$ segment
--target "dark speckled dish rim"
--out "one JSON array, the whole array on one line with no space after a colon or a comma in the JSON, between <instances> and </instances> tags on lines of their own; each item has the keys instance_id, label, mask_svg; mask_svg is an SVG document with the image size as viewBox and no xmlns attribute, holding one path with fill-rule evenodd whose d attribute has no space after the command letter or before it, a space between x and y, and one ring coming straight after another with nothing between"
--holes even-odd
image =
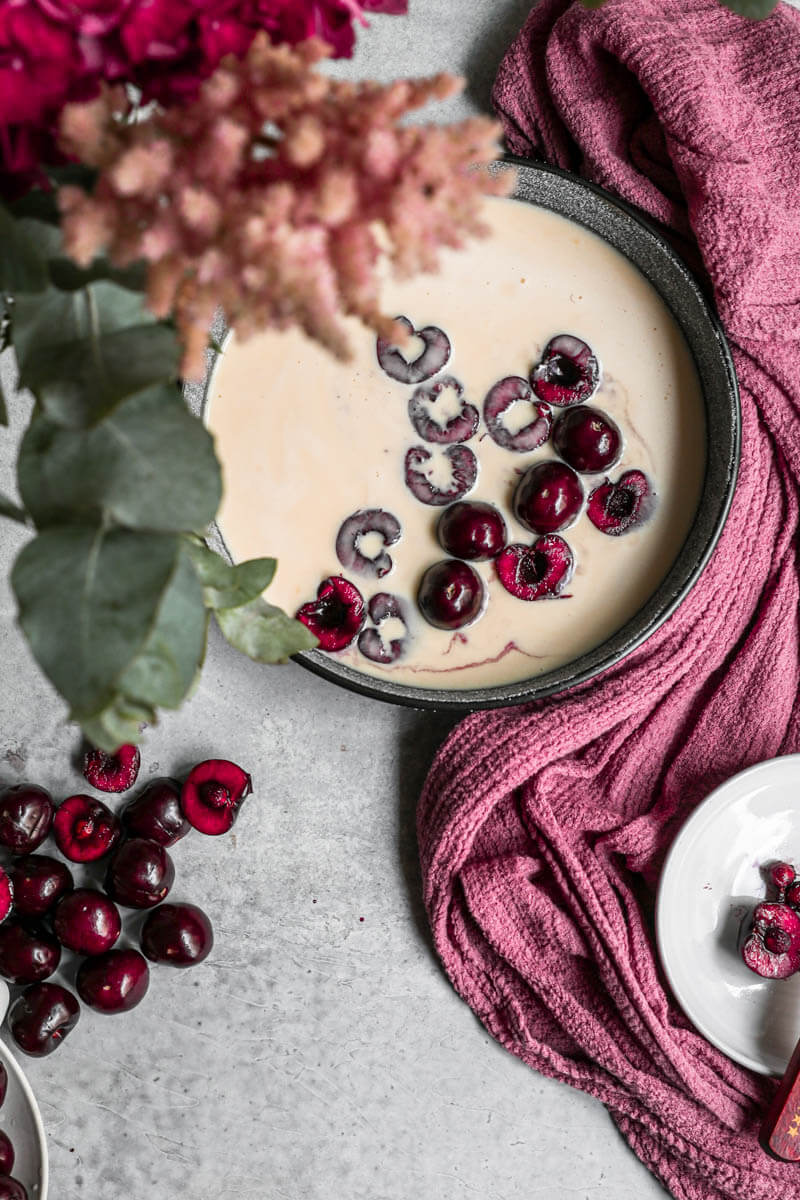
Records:
<instances>
[{"instance_id":1,"label":"dark speckled dish rim","mask_svg":"<svg viewBox=\"0 0 800 1200\"><path fill-rule=\"evenodd\" d=\"M497 165L498 171L513 166L519 174L515 197L555 212L589 229L622 253L644 274L673 314L692 352L704 395L706 418L706 473L700 505L690 531L670 571L646 604L615 634L595 648L555 670L509 684L468 689L420 688L361 673L322 651L301 652L293 659L325 679L366 696L415 708L468 712L529 702L577 687L613 666L639 646L669 618L697 582L722 532L731 504L739 466L741 421L738 386L729 346L717 316L689 268L645 216L597 186L553 167L510 157ZM210 354L205 382L185 387L187 400L193 410L204 415L214 355ZM218 528L214 527L210 542L230 558ZM218 344L225 329L220 321L213 332Z\"/></svg>"}]
</instances>

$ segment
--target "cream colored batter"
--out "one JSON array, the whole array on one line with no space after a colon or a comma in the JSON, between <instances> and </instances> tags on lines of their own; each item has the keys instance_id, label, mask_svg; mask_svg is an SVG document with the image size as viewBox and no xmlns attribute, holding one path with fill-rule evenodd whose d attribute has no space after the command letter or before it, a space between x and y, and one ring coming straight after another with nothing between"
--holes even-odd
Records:
<instances>
[{"instance_id":1,"label":"cream colored batter","mask_svg":"<svg viewBox=\"0 0 800 1200\"><path fill-rule=\"evenodd\" d=\"M414 388L389 379L377 363L374 336L353 320L349 328L354 360L341 364L299 332L266 332L242 344L230 336L210 381L207 417L223 467L225 490L218 524L234 560L272 554L279 564L267 598L292 613L315 596L319 581L335 573L352 580L366 599L384 590L404 598L409 625L405 654L389 667L370 662L354 645L334 656L363 672L420 687L468 688L513 682L548 671L597 646L633 616L664 578L688 533L699 499L706 464L703 398L690 351L676 323L653 287L621 254L581 226L525 202L493 198L485 203L492 236L443 257L442 273L384 286L384 310L406 315L416 326L437 325L449 336L453 351L444 371L464 384L464 399L481 410L487 390L504 375L527 376L551 336L569 332L589 343L602 364L602 384L589 403L609 413L626 439L623 458L608 474L614 481L628 468L643 469L655 487L658 502L650 520L616 539L597 531L584 514L565 534L577 563L567 598L523 602L503 590L491 563L474 564L484 580L489 598L481 618L457 633L434 629L420 616L414 601L420 576L431 563L445 557L434 532L442 509L421 504L405 486L404 457L409 446L422 444L408 418L407 405ZM385 508L400 520L403 536L390 550L394 569L381 580L368 580L341 567L334 549L340 522L362 508ZM511 515L511 496L520 473L533 462L556 457L550 443L523 455L499 447L489 438L482 419L477 434L467 443L480 460L479 478L468 498L493 502L505 515L511 540L530 544L534 539ZM522 404L509 411L509 428L525 423ZM603 476L581 476L587 493ZM432 447L437 471L442 448Z\"/></svg>"}]
</instances>

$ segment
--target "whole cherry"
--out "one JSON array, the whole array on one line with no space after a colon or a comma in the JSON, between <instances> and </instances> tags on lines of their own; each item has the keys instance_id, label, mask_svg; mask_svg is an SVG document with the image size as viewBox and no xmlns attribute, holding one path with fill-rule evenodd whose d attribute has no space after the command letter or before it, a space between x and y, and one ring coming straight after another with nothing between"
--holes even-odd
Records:
<instances>
[{"instance_id":1,"label":"whole cherry","mask_svg":"<svg viewBox=\"0 0 800 1200\"><path fill-rule=\"evenodd\" d=\"M149 913L142 928L141 939L142 950L149 960L178 967L188 967L204 960L213 947L213 932L211 924L205 913L196 905L164 903Z\"/></svg>"},{"instance_id":2,"label":"whole cherry","mask_svg":"<svg viewBox=\"0 0 800 1200\"><path fill-rule=\"evenodd\" d=\"M442 512L437 525L437 537L442 548L453 557L469 561L487 561L495 557L505 546L507 539L506 525L503 516L495 506L483 501L469 501L463 500L450 505Z\"/></svg>"},{"instance_id":3,"label":"whole cherry","mask_svg":"<svg viewBox=\"0 0 800 1200\"><path fill-rule=\"evenodd\" d=\"M31 919L7 921L0 929L0 975L14 983L21 984L35 983L49 977L57 969L61 955L61 949L57 940L41 922Z\"/></svg>"},{"instance_id":4,"label":"whole cherry","mask_svg":"<svg viewBox=\"0 0 800 1200\"><path fill-rule=\"evenodd\" d=\"M160 778L151 781L138 796L131 800L122 810L121 820L124 831L130 837L137 837L150 839L165 847L170 847L187 834L191 827L180 806L181 785L171 778Z\"/></svg>"},{"instance_id":5,"label":"whole cherry","mask_svg":"<svg viewBox=\"0 0 800 1200\"><path fill-rule=\"evenodd\" d=\"M447 630L456 630L462 628L476 620L483 610L485 595L483 582L479 574L468 563L458 560L450 559L438 562L429 567L423 575L418 588L417 601L423 617L434 627Z\"/></svg>"},{"instance_id":6,"label":"whole cherry","mask_svg":"<svg viewBox=\"0 0 800 1200\"><path fill-rule=\"evenodd\" d=\"M4 1131L0 1130L0 1173L9 1175L13 1169L15 1158L15 1152L13 1144L8 1135Z\"/></svg>"},{"instance_id":7,"label":"whole cherry","mask_svg":"<svg viewBox=\"0 0 800 1200\"><path fill-rule=\"evenodd\" d=\"M23 916L40 917L50 910L60 897L73 888L73 879L69 868L62 862L46 855L33 854L16 860L10 865L9 872L16 913Z\"/></svg>"},{"instance_id":8,"label":"whole cherry","mask_svg":"<svg viewBox=\"0 0 800 1200\"><path fill-rule=\"evenodd\" d=\"M0 1175L0 1200L29 1200L28 1192L20 1181L8 1175Z\"/></svg>"},{"instance_id":9,"label":"whole cherry","mask_svg":"<svg viewBox=\"0 0 800 1200\"><path fill-rule=\"evenodd\" d=\"M16 855L28 854L37 848L47 837L53 821L54 808L52 798L48 791L35 785L23 783L3 789L0 793L0 844Z\"/></svg>"},{"instance_id":10,"label":"whole cherry","mask_svg":"<svg viewBox=\"0 0 800 1200\"><path fill-rule=\"evenodd\" d=\"M62 945L68 949L80 954L89 956L103 953L111 949L117 940L121 931L121 918L115 904L105 895L94 889L78 888L61 898L55 908L53 919L55 934Z\"/></svg>"},{"instance_id":11,"label":"whole cherry","mask_svg":"<svg viewBox=\"0 0 800 1200\"><path fill-rule=\"evenodd\" d=\"M14 1001L9 1012L8 1022L11 1033L17 1045L27 1054L39 1057L54 1052L76 1024L80 1014L80 1007L75 997L61 985L41 981L28 988Z\"/></svg>"},{"instance_id":12,"label":"whole cherry","mask_svg":"<svg viewBox=\"0 0 800 1200\"><path fill-rule=\"evenodd\" d=\"M111 859L105 883L106 892L116 901L124 906L136 908L148 908L160 903L167 895L173 883L175 874L174 865L168 851L156 842L142 838L133 838L122 843Z\"/></svg>"},{"instance_id":13,"label":"whole cherry","mask_svg":"<svg viewBox=\"0 0 800 1200\"><path fill-rule=\"evenodd\" d=\"M513 507L516 518L526 529L539 534L553 534L564 530L576 520L583 502L583 489L578 475L566 464L551 459L531 465L521 477L514 492Z\"/></svg>"},{"instance_id":14,"label":"whole cherry","mask_svg":"<svg viewBox=\"0 0 800 1200\"><path fill-rule=\"evenodd\" d=\"M146 960L138 951L131 949L116 949L95 957L85 959L78 970L76 984L79 996L84 1003L99 1012L112 1013L131 1010L142 1000L149 987L149 970Z\"/></svg>"}]
</instances>

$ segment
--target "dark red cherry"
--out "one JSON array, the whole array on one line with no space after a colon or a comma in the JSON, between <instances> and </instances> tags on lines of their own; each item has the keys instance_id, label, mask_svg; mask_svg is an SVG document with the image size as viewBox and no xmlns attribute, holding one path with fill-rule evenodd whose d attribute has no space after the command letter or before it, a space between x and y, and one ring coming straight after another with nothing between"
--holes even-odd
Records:
<instances>
[{"instance_id":1,"label":"dark red cherry","mask_svg":"<svg viewBox=\"0 0 800 1200\"><path fill-rule=\"evenodd\" d=\"M784 891L794 882L796 875L794 868L791 864L784 862L775 862L770 869L770 877L777 890Z\"/></svg>"},{"instance_id":2,"label":"dark red cherry","mask_svg":"<svg viewBox=\"0 0 800 1200\"><path fill-rule=\"evenodd\" d=\"M97 790L110 793L119 793L131 787L136 780L140 766L140 752L135 745L127 744L120 747L115 753L111 754L96 748L91 749L84 755L83 773L89 784Z\"/></svg>"},{"instance_id":3,"label":"dark red cherry","mask_svg":"<svg viewBox=\"0 0 800 1200\"><path fill-rule=\"evenodd\" d=\"M781 979L789 977L800 969L800 916L788 905L772 902L762 902L754 908L752 929L742 947L742 956L746 966L764 978Z\"/></svg>"},{"instance_id":4,"label":"dark red cherry","mask_svg":"<svg viewBox=\"0 0 800 1200\"><path fill-rule=\"evenodd\" d=\"M319 583L316 600L304 604L295 615L297 620L305 624L318 639L320 648L330 652L342 650L354 641L365 622L364 602L360 592L352 583L340 576L332 576Z\"/></svg>"},{"instance_id":5,"label":"dark red cherry","mask_svg":"<svg viewBox=\"0 0 800 1200\"><path fill-rule=\"evenodd\" d=\"M199 907L191 904L175 904L165 903L149 913L142 928L141 945L145 956L152 961L180 967L187 967L200 962L207 957L213 946L213 931L209 919Z\"/></svg>"},{"instance_id":6,"label":"dark red cherry","mask_svg":"<svg viewBox=\"0 0 800 1200\"><path fill-rule=\"evenodd\" d=\"M527 529L535 533L547 534L560 532L572 524L579 514L583 501L583 488L577 475L568 465L552 460L533 464L521 477L514 492L513 507L516 518Z\"/></svg>"},{"instance_id":7,"label":"dark red cherry","mask_svg":"<svg viewBox=\"0 0 800 1200\"><path fill-rule=\"evenodd\" d=\"M74 862L86 862L98 859L110 851L120 838L120 823L115 814L101 801L84 794L76 794L65 799L57 809L53 822L53 831L58 848L65 857Z\"/></svg>"},{"instance_id":8,"label":"dark red cherry","mask_svg":"<svg viewBox=\"0 0 800 1200\"><path fill-rule=\"evenodd\" d=\"M32 1056L44 1056L56 1050L78 1021L80 1013L78 1001L68 990L57 984L42 982L29 987L14 1001L9 1012L8 1025L16 1044L26 1053Z\"/></svg>"},{"instance_id":9,"label":"dark red cherry","mask_svg":"<svg viewBox=\"0 0 800 1200\"><path fill-rule=\"evenodd\" d=\"M116 942L121 931L121 918L115 904L105 895L95 889L78 888L61 898L54 911L54 928L56 936L64 947L82 955L97 955L111 949Z\"/></svg>"},{"instance_id":10,"label":"dark red cherry","mask_svg":"<svg viewBox=\"0 0 800 1200\"><path fill-rule=\"evenodd\" d=\"M165 847L170 847L185 836L191 828L180 807L181 784L167 777L153 780L123 808L121 815L122 826L127 836L147 838Z\"/></svg>"},{"instance_id":11,"label":"dark red cherry","mask_svg":"<svg viewBox=\"0 0 800 1200\"><path fill-rule=\"evenodd\" d=\"M39 917L45 914L59 898L73 887L73 879L69 868L62 862L46 855L33 854L16 860L8 869L13 891L15 912L21 916Z\"/></svg>"},{"instance_id":12,"label":"dark red cherry","mask_svg":"<svg viewBox=\"0 0 800 1200\"><path fill-rule=\"evenodd\" d=\"M381 578L392 569L392 560L385 547L395 544L401 536L401 525L395 516L381 509L360 509L345 520L339 529L336 540L336 554L342 566L370 578ZM376 536L377 543L372 554L365 553L366 540L371 534Z\"/></svg>"},{"instance_id":13,"label":"dark red cherry","mask_svg":"<svg viewBox=\"0 0 800 1200\"><path fill-rule=\"evenodd\" d=\"M481 501L459 501L444 510L437 525L437 535L442 548L451 556L471 561L487 561L496 556L507 542L506 524L499 510L492 505Z\"/></svg>"},{"instance_id":14,"label":"dark red cherry","mask_svg":"<svg viewBox=\"0 0 800 1200\"><path fill-rule=\"evenodd\" d=\"M574 565L573 554L567 542L556 534L540 537L531 547L516 543L506 547L496 559L495 564L498 576L504 588L514 596L527 602L560 595L572 576Z\"/></svg>"},{"instance_id":15,"label":"dark red cherry","mask_svg":"<svg viewBox=\"0 0 800 1200\"><path fill-rule=\"evenodd\" d=\"M644 522L652 511L654 496L646 477L642 471L632 470L624 473L616 483L611 483L608 479L590 492L587 507L587 514L592 523L603 533L612 536L618 536L628 532Z\"/></svg>"},{"instance_id":16,"label":"dark red cherry","mask_svg":"<svg viewBox=\"0 0 800 1200\"><path fill-rule=\"evenodd\" d=\"M54 806L50 793L38 786L24 783L4 788L0 795L0 844L16 855L28 854L37 848L46 838L53 822Z\"/></svg>"},{"instance_id":17,"label":"dark red cherry","mask_svg":"<svg viewBox=\"0 0 800 1200\"><path fill-rule=\"evenodd\" d=\"M480 575L466 562L451 559L438 562L426 570L419 585L417 600L420 610L428 623L438 628L449 630L459 629L471 623L481 614L484 604L484 587Z\"/></svg>"},{"instance_id":18,"label":"dark red cherry","mask_svg":"<svg viewBox=\"0 0 800 1200\"><path fill-rule=\"evenodd\" d=\"M553 429L553 445L559 455L576 471L582 473L599 473L608 469L617 462L622 452L622 436L618 427L606 413L587 405L581 405L565 411Z\"/></svg>"},{"instance_id":19,"label":"dark red cherry","mask_svg":"<svg viewBox=\"0 0 800 1200\"><path fill-rule=\"evenodd\" d=\"M0 1175L0 1200L29 1200L29 1194L25 1187L16 1179L8 1175Z\"/></svg>"},{"instance_id":20,"label":"dark red cherry","mask_svg":"<svg viewBox=\"0 0 800 1200\"><path fill-rule=\"evenodd\" d=\"M6 920L13 908L13 883L11 877L11 867L8 873L0 867L0 923Z\"/></svg>"},{"instance_id":21,"label":"dark red cherry","mask_svg":"<svg viewBox=\"0 0 800 1200\"><path fill-rule=\"evenodd\" d=\"M479 413L475 407L463 401L463 385L452 376L448 375L425 387L418 387L410 399L408 408L409 418L418 436L428 442L436 444L452 444L465 442L474 436L479 426ZM456 411L451 411L455 406L445 404L449 393L454 393L457 403Z\"/></svg>"},{"instance_id":22,"label":"dark red cherry","mask_svg":"<svg viewBox=\"0 0 800 1200\"><path fill-rule=\"evenodd\" d=\"M236 764L228 760L211 759L200 763L193 767L183 786L181 794L181 804L183 812L194 828L205 834L218 835L225 833L231 828L238 815L241 804L252 792L251 776Z\"/></svg>"},{"instance_id":23,"label":"dark red cherry","mask_svg":"<svg viewBox=\"0 0 800 1200\"><path fill-rule=\"evenodd\" d=\"M532 388L539 399L554 406L567 406L582 403L589 399L598 386L600 375L600 367L597 359L588 345L573 335L562 334L553 338L546 346L539 364L533 370L530 377Z\"/></svg>"},{"instance_id":24,"label":"dark red cherry","mask_svg":"<svg viewBox=\"0 0 800 1200\"><path fill-rule=\"evenodd\" d=\"M527 381L519 377L511 376L501 380L490 389L484 401L484 419L490 436L500 447L521 453L528 452L545 443L550 434L552 416L549 404L533 402L531 389ZM510 424L516 405L522 405L523 418L530 417L526 424L513 429Z\"/></svg>"},{"instance_id":25,"label":"dark red cherry","mask_svg":"<svg viewBox=\"0 0 800 1200\"><path fill-rule=\"evenodd\" d=\"M469 492L476 482L478 471L478 461L472 450L464 445L451 445L436 456L424 446L413 446L407 452L405 459L405 482L412 494L422 503L434 506L442 506L460 499Z\"/></svg>"},{"instance_id":26,"label":"dark red cherry","mask_svg":"<svg viewBox=\"0 0 800 1200\"><path fill-rule=\"evenodd\" d=\"M392 344L387 338L380 337L377 341L377 357L382 369L393 379L405 384L417 384L430 378L443 368L450 356L451 346L446 334L440 329L434 326L427 326L417 331L405 315L394 319L407 331L408 335L419 338L423 343L424 348L419 356L411 362L407 359L401 349Z\"/></svg>"},{"instance_id":27,"label":"dark red cherry","mask_svg":"<svg viewBox=\"0 0 800 1200\"><path fill-rule=\"evenodd\" d=\"M0 1130L0 1173L6 1175L10 1175L14 1165L15 1157L15 1151L10 1138L4 1131Z\"/></svg>"},{"instance_id":28,"label":"dark red cherry","mask_svg":"<svg viewBox=\"0 0 800 1200\"><path fill-rule=\"evenodd\" d=\"M146 960L138 951L131 949L117 949L98 956L85 959L78 970L76 984L79 996L84 1003L97 1011L109 1014L133 1009L144 997L149 987L149 970Z\"/></svg>"},{"instance_id":29,"label":"dark red cherry","mask_svg":"<svg viewBox=\"0 0 800 1200\"><path fill-rule=\"evenodd\" d=\"M5 1101L8 1083L8 1075L4 1064L0 1063L0 1109Z\"/></svg>"},{"instance_id":30,"label":"dark red cherry","mask_svg":"<svg viewBox=\"0 0 800 1200\"><path fill-rule=\"evenodd\" d=\"M141 908L150 908L161 902L167 895L174 881L174 865L168 851L162 846L148 839L134 838L122 843L111 859L105 883L106 892L118 903L126 907Z\"/></svg>"},{"instance_id":31,"label":"dark red cherry","mask_svg":"<svg viewBox=\"0 0 800 1200\"><path fill-rule=\"evenodd\" d=\"M0 975L14 983L21 984L36 983L49 977L57 969L61 956L61 949L57 940L42 923L32 919L7 921L0 929Z\"/></svg>"}]
</instances>

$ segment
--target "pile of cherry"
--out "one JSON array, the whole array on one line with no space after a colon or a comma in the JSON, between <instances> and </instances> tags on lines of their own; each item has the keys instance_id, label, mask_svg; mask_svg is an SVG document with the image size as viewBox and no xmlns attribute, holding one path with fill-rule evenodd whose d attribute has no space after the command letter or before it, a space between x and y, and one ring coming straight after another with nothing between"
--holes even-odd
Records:
<instances>
[{"instance_id":1,"label":"pile of cherry","mask_svg":"<svg viewBox=\"0 0 800 1200\"><path fill-rule=\"evenodd\" d=\"M7 1023L15 1043L28 1055L43 1056L55 1050L78 1021L80 1006L75 996L62 985L46 981L59 967L64 949L82 957L76 976L76 989L83 1004L103 1013L127 1012L141 1001L149 987L148 960L185 968L203 960L214 945L209 917L196 905L163 903L173 884L176 870L168 850L193 827L207 834L222 834L232 827L242 801L251 791L251 778L237 765L226 760L206 760L193 768L182 785L171 778L152 779L117 815L102 800L84 793L71 795L56 806L47 790L25 782L0 791L0 845L14 857L0 871L0 976L26 989L12 1002ZM113 755L89 749L82 766L88 783L98 791L120 793L135 784L141 760L136 746L123 746ZM51 833L62 857L76 864L100 864L105 870L103 889L76 886L67 863L51 855L34 853ZM149 911L139 935L140 949L116 947L123 928L119 907Z\"/></svg>"},{"instance_id":2,"label":"pile of cherry","mask_svg":"<svg viewBox=\"0 0 800 1200\"><path fill-rule=\"evenodd\" d=\"M786 862L778 862L770 868L770 879L777 892L777 900L760 902L754 909L751 929L742 947L742 956L746 965L757 974L767 979L784 979L800 970L800 882L793 867Z\"/></svg>"},{"instance_id":3,"label":"pile of cherry","mask_svg":"<svg viewBox=\"0 0 800 1200\"><path fill-rule=\"evenodd\" d=\"M640 525L652 511L653 489L642 470L627 470L614 483L607 476L593 486L586 497L581 477L602 475L619 461L623 450L623 434L609 415L587 403L600 384L600 365L590 346L570 333L551 338L527 379L509 375L492 386L483 401L485 430L497 445L514 453L529 453L550 440L558 458L537 461L522 472L512 499L513 514L524 528L536 536L532 544L510 543L503 514L494 504L463 499L476 485L479 468L475 452L465 444L477 434L481 417L475 406L464 401L464 387L453 375L440 375L450 356L451 344L443 330L431 325L417 330L405 316L397 321L425 345L421 355L410 361L386 339L378 339L377 360L390 379L417 386L407 405L411 425L426 445L413 445L405 455L405 484L422 504L445 507L437 526L438 541L450 558L431 565L421 578L416 602L424 618L437 629L456 630L474 622L484 611L487 600L483 578L469 563L493 561L498 581L512 595L527 602L562 596L574 570L574 553L563 535L584 511L598 531L616 538ZM321 581L316 599L300 607L296 615L317 636L321 649L337 652L357 640L358 649L372 661L390 664L404 652L407 624L400 597L381 591L366 604L357 586L340 575ZM336 555L344 568L369 579L380 579L390 571L393 563L387 551L402 536L399 520L384 509L359 509L342 523L336 541ZM531 419L515 431L508 421L512 409L521 402L530 407ZM445 391L455 396L458 408L450 416L436 414L436 403ZM440 466L429 446L441 446L449 481L444 487L436 479ZM364 551L367 538L372 538L374 554ZM391 619L395 636L385 634ZM565 410L554 421L553 408Z\"/></svg>"}]
</instances>

